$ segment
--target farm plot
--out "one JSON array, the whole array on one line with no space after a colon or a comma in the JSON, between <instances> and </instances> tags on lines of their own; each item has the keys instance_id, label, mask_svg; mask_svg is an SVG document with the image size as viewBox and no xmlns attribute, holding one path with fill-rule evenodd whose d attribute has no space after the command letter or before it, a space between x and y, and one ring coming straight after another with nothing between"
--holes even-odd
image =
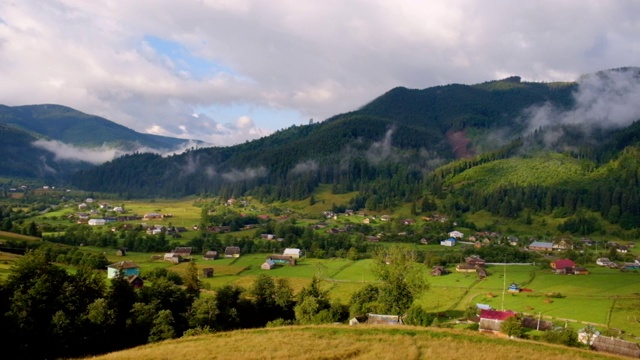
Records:
<instances>
[{"instance_id":1,"label":"farm plot","mask_svg":"<svg viewBox=\"0 0 640 360\"><path fill-rule=\"evenodd\" d=\"M613 328L625 330L629 336L635 337L640 336L640 295L632 297L616 299L613 305L609 325Z\"/></svg>"}]
</instances>

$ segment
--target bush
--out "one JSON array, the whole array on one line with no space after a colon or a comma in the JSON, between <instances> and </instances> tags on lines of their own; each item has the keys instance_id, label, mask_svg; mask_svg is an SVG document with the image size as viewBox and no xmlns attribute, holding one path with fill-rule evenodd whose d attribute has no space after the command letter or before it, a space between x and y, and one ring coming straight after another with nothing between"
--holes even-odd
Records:
<instances>
[{"instance_id":1,"label":"bush","mask_svg":"<svg viewBox=\"0 0 640 360\"><path fill-rule=\"evenodd\" d=\"M418 306L412 306L407 312L404 318L404 323L409 325L424 326L430 326L433 322L436 316L433 314L426 312L422 307Z\"/></svg>"}]
</instances>

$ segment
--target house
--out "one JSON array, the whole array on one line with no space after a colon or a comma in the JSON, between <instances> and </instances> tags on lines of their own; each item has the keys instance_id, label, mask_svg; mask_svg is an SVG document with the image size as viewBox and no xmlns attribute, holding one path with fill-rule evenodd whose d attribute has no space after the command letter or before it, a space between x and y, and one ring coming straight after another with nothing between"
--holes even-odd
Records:
<instances>
[{"instance_id":1,"label":"house","mask_svg":"<svg viewBox=\"0 0 640 360\"><path fill-rule=\"evenodd\" d=\"M430 274L433 276L440 276L444 275L448 273L444 266L434 266L431 271Z\"/></svg>"},{"instance_id":2,"label":"house","mask_svg":"<svg viewBox=\"0 0 640 360\"><path fill-rule=\"evenodd\" d=\"M552 249L558 251L568 250L573 249L573 245L568 241L564 239L561 240L553 244Z\"/></svg>"},{"instance_id":3,"label":"house","mask_svg":"<svg viewBox=\"0 0 640 360\"><path fill-rule=\"evenodd\" d=\"M218 255L217 251L208 251L204 254L203 259L206 260L213 260L217 259Z\"/></svg>"},{"instance_id":4,"label":"house","mask_svg":"<svg viewBox=\"0 0 640 360\"><path fill-rule=\"evenodd\" d=\"M377 236L367 236L366 239L368 242L379 242L380 240L381 239Z\"/></svg>"},{"instance_id":5,"label":"house","mask_svg":"<svg viewBox=\"0 0 640 360\"><path fill-rule=\"evenodd\" d=\"M261 265L261 269L264 270L270 270L274 268L276 264L275 263L275 262L269 259L268 259Z\"/></svg>"},{"instance_id":6,"label":"house","mask_svg":"<svg viewBox=\"0 0 640 360\"><path fill-rule=\"evenodd\" d=\"M237 246L229 246L225 248L225 257L232 257L236 258L240 257L240 248Z\"/></svg>"},{"instance_id":7,"label":"house","mask_svg":"<svg viewBox=\"0 0 640 360\"><path fill-rule=\"evenodd\" d=\"M449 237L458 239L462 239L464 235L462 232L456 231L455 230L448 233Z\"/></svg>"},{"instance_id":8,"label":"house","mask_svg":"<svg viewBox=\"0 0 640 360\"><path fill-rule=\"evenodd\" d=\"M78 209L80 210L84 210L86 209L88 205L86 203L82 203L78 205Z\"/></svg>"},{"instance_id":9,"label":"house","mask_svg":"<svg viewBox=\"0 0 640 360\"><path fill-rule=\"evenodd\" d=\"M561 270L567 268L571 268L575 267L576 263L571 260L567 259L559 259L550 263L551 268L555 270Z\"/></svg>"},{"instance_id":10,"label":"house","mask_svg":"<svg viewBox=\"0 0 640 360\"><path fill-rule=\"evenodd\" d=\"M160 234L165 231L166 231L166 228L162 225L154 225L147 228L146 233L150 235L156 235Z\"/></svg>"},{"instance_id":11,"label":"house","mask_svg":"<svg viewBox=\"0 0 640 360\"><path fill-rule=\"evenodd\" d=\"M93 226L102 226L106 224L106 220L104 219L89 219L88 221L88 225Z\"/></svg>"},{"instance_id":12,"label":"house","mask_svg":"<svg viewBox=\"0 0 640 360\"><path fill-rule=\"evenodd\" d=\"M284 256L289 256L295 259L299 259L302 255L303 254L301 250L296 248L286 248L283 253Z\"/></svg>"},{"instance_id":13,"label":"house","mask_svg":"<svg viewBox=\"0 0 640 360\"><path fill-rule=\"evenodd\" d=\"M183 257L191 257L192 251L192 247L176 247L173 251L174 254L178 254Z\"/></svg>"},{"instance_id":14,"label":"house","mask_svg":"<svg viewBox=\"0 0 640 360\"><path fill-rule=\"evenodd\" d=\"M622 265L622 269L627 270L636 270L640 269L640 264L636 262L626 262Z\"/></svg>"},{"instance_id":15,"label":"house","mask_svg":"<svg viewBox=\"0 0 640 360\"><path fill-rule=\"evenodd\" d=\"M421 238L420 241L420 243L425 245L428 244L428 239L424 238Z\"/></svg>"},{"instance_id":16,"label":"house","mask_svg":"<svg viewBox=\"0 0 640 360\"><path fill-rule=\"evenodd\" d=\"M553 249L553 243L549 242L547 242L533 241L528 247L529 250L536 251L552 251Z\"/></svg>"},{"instance_id":17,"label":"house","mask_svg":"<svg viewBox=\"0 0 640 360\"><path fill-rule=\"evenodd\" d=\"M213 277L214 273L214 269L210 267L206 268L203 268L203 275L206 279L207 278Z\"/></svg>"},{"instance_id":18,"label":"house","mask_svg":"<svg viewBox=\"0 0 640 360\"><path fill-rule=\"evenodd\" d=\"M629 248L628 246L624 245L618 245L617 249L616 250L617 252L622 253L627 253Z\"/></svg>"},{"instance_id":19,"label":"house","mask_svg":"<svg viewBox=\"0 0 640 360\"><path fill-rule=\"evenodd\" d=\"M124 208L120 206L117 206L113 208L113 211L116 212L120 213L124 212Z\"/></svg>"},{"instance_id":20,"label":"house","mask_svg":"<svg viewBox=\"0 0 640 360\"><path fill-rule=\"evenodd\" d=\"M162 219L162 214L156 213L148 213L143 215L143 220Z\"/></svg>"},{"instance_id":21,"label":"house","mask_svg":"<svg viewBox=\"0 0 640 360\"><path fill-rule=\"evenodd\" d=\"M402 221L402 224L405 225L411 225L415 224L415 220L413 219L406 219Z\"/></svg>"},{"instance_id":22,"label":"house","mask_svg":"<svg viewBox=\"0 0 640 360\"><path fill-rule=\"evenodd\" d=\"M364 220L363 218L363 224L370 224L370 220L369 218L365 218Z\"/></svg>"},{"instance_id":23,"label":"house","mask_svg":"<svg viewBox=\"0 0 640 360\"><path fill-rule=\"evenodd\" d=\"M274 240L276 238L275 234L262 234L260 235L261 239L272 240Z\"/></svg>"},{"instance_id":24,"label":"house","mask_svg":"<svg viewBox=\"0 0 640 360\"><path fill-rule=\"evenodd\" d=\"M452 237L445 240L441 241L440 240L440 245L445 246L451 247L455 246L456 242L456 239Z\"/></svg>"},{"instance_id":25,"label":"house","mask_svg":"<svg viewBox=\"0 0 640 360\"><path fill-rule=\"evenodd\" d=\"M382 221L388 221L390 220L390 216L388 215L382 215L380 219Z\"/></svg>"},{"instance_id":26,"label":"house","mask_svg":"<svg viewBox=\"0 0 640 360\"><path fill-rule=\"evenodd\" d=\"M128 249L124 248L119 248L116 252L116 256L126 256L126 250Z\"/></svg>"},{"instance_id":27,"label":"house","mask_svg":"<svg viewBox=\"0 0 640 360\"><path fill-rule=\"evenodd\" d=\"M597 351L601 351L625 356L636 358L640 357L640 344L626 341L621 339L611 337L601 336L596 336L591 345L591 348Z\"/></svg>"},{"instance_id":28,"label":"house","mask_svg":"<svg viewBox=\"0 0 640 360\"><path fill-rule=\"evenodd\" d=\"M480 320L479 325L479 332L488 332L497 334L501 333L501 326L503 322L509 318L516 316L516 312L508 311L488 310L482 309L479 316Z\"/></svg>"},{"instance_id":29,"label":"house","mask_svg":"<svg viewBox=\"0 0 640 360\"><path fill-rule=\"evenodd\" d=\"M465 258L465 263L470 265L477 266L481 267L485 265L485 260L481 259L479 256L475 255L471 255L471 256Z\"/></svg>"},{"instance_id":30,"label":"house","mask_svg":"<svg viewBox=\"0 0 640 360\"><path fill-rule=\"evenodd\" d=\"M613 262L608 258L599 258L596 260L596 264L600 266L608 266Z\"/></svg>"},{"instance_id":31,"label":"house","mask_svg":"<svg viewBox=\"0 0 640 360\"><path fill-rule=\"evenodd\" d=\"M108 279L114 278L114 277L118 276L121 272L123 276L139 275L140 271L139 267L135 262L131 261L121 261L116 263L108 265L107 268L107 273Z\"/></svg>"},{"instance_id":32,"label":"house","mask_svg":"<svg viewBox=\"0 0 640 360\"><path fill-rule=\"evenodd\" d=\"M132 276L127 276L126 279L129 283L134 289L138 289L143 287L144 283L143 279L141 278L137 275L130 275Z\"/></svg>"},{"instance_id":33,"label":"house","mask_svg":"<svg viewBox=\"0 0 640 360\"><path fill-rule=\"evenodd\" d=\"M372 324L395 325L399 325L403 324L402 318L397 315L388 315L368 313L367 316L367 324Z\"/></svg>"}]
</instances>

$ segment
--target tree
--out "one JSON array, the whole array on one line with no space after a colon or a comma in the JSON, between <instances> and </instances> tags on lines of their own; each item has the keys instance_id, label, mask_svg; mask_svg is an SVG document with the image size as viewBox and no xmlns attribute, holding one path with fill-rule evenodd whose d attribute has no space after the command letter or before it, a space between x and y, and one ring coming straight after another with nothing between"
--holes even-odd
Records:
<instances>
[{"instance_id":1,"label":"tree","mask_svg":"<svg viewBox=\"0 0 640 360\"><path fill-rule=\"evenodd\" d=\"M176 333L173 327L174 320L172 312L169 310L161 310L157 315L154 321L150 332L148 341L151 343L174 338L176 337Z\"/></svg>"},{"instance_id":2,"label":"tree","mask_svg":"<svg viewBox=\"0 0 640 360\"><path fill-rule=\"evenodd\" d=\"M510 337L520 337L524 334L524 330L520 319L516 316L512 316L503 321L500 327L500 331Z\"/></svg>"},{"instance_id":3,"label":"tree","mask_svg":"<svg viewBox=\"0 0 640 360\"><path fill-rule=\"evenodd\" d=\"M185 291L187 295L189 301L192 302L200 296L200 289L202 288L202 284L200 280L199 281L198 270L193 260L188 263L186 274L183 279L183 283L185 286Z\"/></svg>"},{"instance_id":4,"label":"tree","mask_svg":"<svg viewBox=\"0 0 640 360\"><path fill-rule=\"evenodd\" d=\"M326 319L326 316L320 314L322 311L328 311L331 307L328 297L328 292L320 289L320 281L318 277L314 276L309 286L302 289L298 295L298 302L294 309L296 321L301 324L313 324L318 323L322 319Z\"/></svg>"},{"instance_id":5,"label":"tree","mask_svg":"<svg viewBox=\"0 0 640 360\"><path fill-rule=\"evenodd\" d=\"M351 298L349 312L350 310L350 316L364 315L370 312L375 312L376 310L379 293L379 288L372 284L368 284L363 287L354 293Z\"/></svg>"},{"instance_id":6,"label":"tree","mask_svg":"<svg viewBox=\"0 0 640 360\"><path fill-rule=\"evenodd\" d=\"M372 272L382 281L378 302L380 306L380 311L396 315L402 315L411 305L414 299L423 292L427 290L429 286L419 266L416 262L417 256L415 250L411 250L404 247L397 246L393 246L388 248L379 248L374 251L372 268Z\"/></svg>"},{"instance_id":7,"label":"tree","mask_svg":"<svg viewBox=\"0 0 640 360\"><path fill-rule=\"evenodd\" d=\"M191 327L212 329L216 327L216 318L219 312L219 311L216 305L217 302L215 297L207 296L196 299L191 306L189 313L189 324Z\"/></svg>"}]
</instances>

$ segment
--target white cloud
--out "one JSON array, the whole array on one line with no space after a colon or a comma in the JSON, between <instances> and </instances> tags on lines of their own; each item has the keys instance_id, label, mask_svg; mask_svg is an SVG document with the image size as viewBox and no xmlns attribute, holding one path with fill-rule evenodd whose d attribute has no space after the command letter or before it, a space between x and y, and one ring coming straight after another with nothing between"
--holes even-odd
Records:
<instances>
[{"instance_id":1,"label":"white cloud","mask_svg":"<svg viewBox=\"0 0 640 360\"><path fill-rule=\"evenodd\" d=\"M139 131L151 130L167 135L202 139L220 145L238 143L311 118L321 120L341 112L353 110L395 86L419 88L451 83L475 83L518 74L526 80L574 80L582 73L635 64L640 56L640 2L630 0L585 2L580 0L521 2L498 0L487 3L467 0L433 1L332 0L320 2L237 0L176 1L115 1L47 0L0 1L0 102L9 105L58 103L107 118ZM179 45L187 54L178 58L149 41L149 36ZM233 107L245 109L244 113L218 115ZM211 110L207 117L190 115L204 108ZM193 60L210 65L202 74Z\"/></svg>"}]
</instances>

